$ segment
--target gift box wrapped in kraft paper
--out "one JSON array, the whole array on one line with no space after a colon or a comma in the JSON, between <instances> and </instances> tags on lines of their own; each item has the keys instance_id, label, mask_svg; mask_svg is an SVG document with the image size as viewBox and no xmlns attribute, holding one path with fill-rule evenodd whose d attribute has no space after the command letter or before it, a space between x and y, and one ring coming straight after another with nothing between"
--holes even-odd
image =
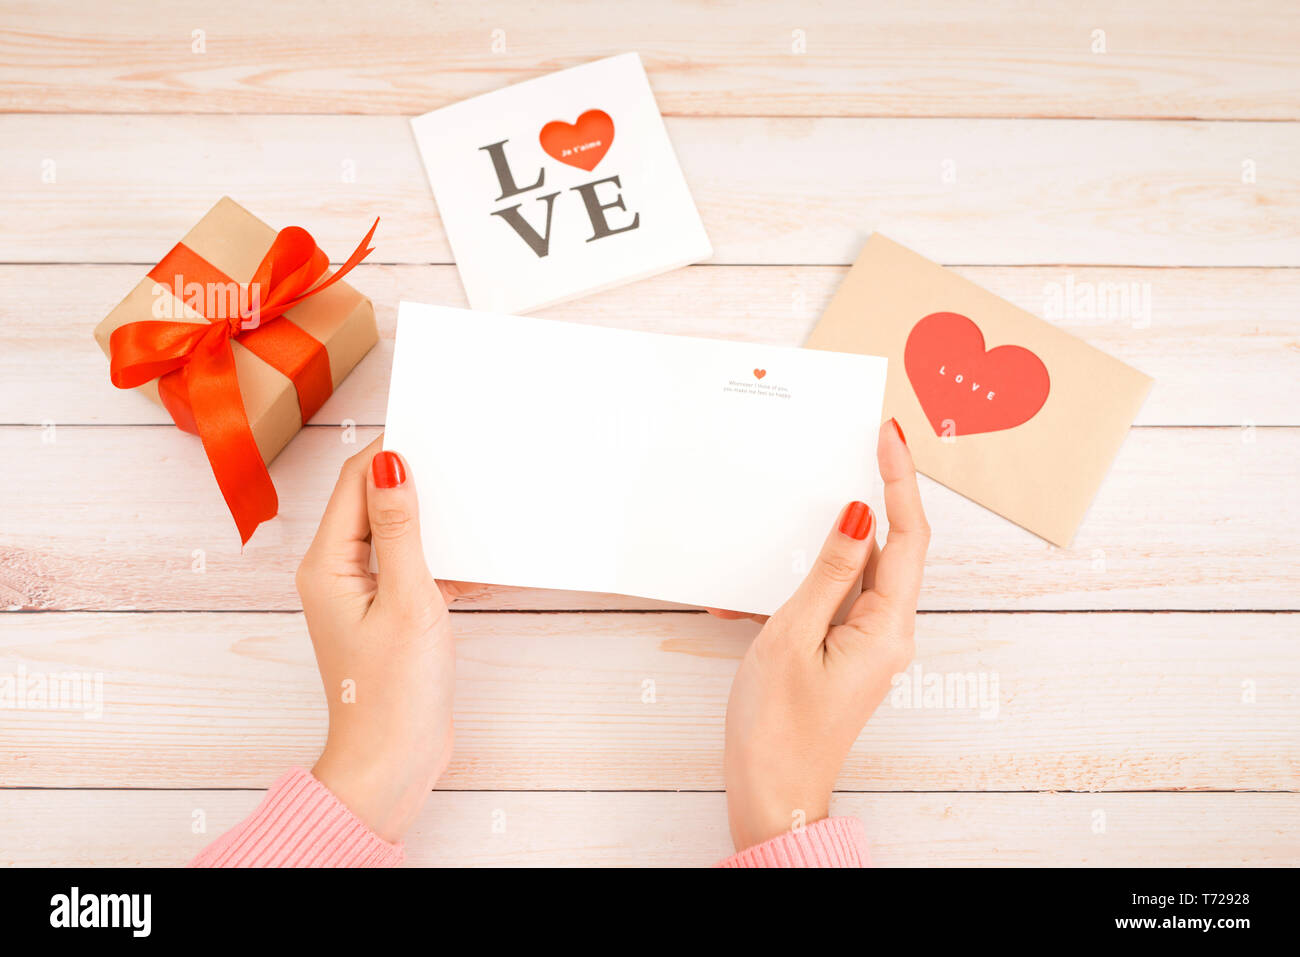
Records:
<instances>
[{"instance_id":1,"label":"gift box wrapped in kraft paper","mask_svg":"<svg viewBox=\"0 0 1300 957\"><path fill-rule=\"evenodd\" d=\"M259 524L275 516L279 504L267 466L379 339L371 301L340 279L368 255L377 220L344 264L331 275L328 258L305 229L293 225L277 232L228 197L223 197L96 327L95 338L110 360L110 380L119 388L137 388L164 406L180 429L198 435L244 544Z\"/></svg>"}]
</instances>

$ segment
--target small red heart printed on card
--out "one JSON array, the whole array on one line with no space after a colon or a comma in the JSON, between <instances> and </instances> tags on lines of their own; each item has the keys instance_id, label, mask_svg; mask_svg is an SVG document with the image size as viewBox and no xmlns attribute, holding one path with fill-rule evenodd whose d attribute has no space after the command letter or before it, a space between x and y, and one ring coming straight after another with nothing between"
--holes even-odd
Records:
<instances>
[{"instance_id":1,"label":"small red heart printed on card","mask_svg":"<svg viewBox=\"0 0 1300 957\"><path fill-rule=\"evenodd\" d=\"M766 369L754 369L753 373L756 379L762 379L766 374Z\"/></svg>"},{"instance_id":2,"label":"small red heart printed on card","mask_svg":"<svg viewBox=\"0 0 1300 957\"><path fill-rule=\"evenodd\" d=\"M601 110L594 109L583 112L573 125L558 120L547 123L540 131L539 142L546 153L563 163L588 171L593 170L610 148L614 135L614 123L608 114Z\"/></svg>"},{"instance_id":3,"label":"small red heart printed on card","mask_svg":"<svg viewBox=\"0 0 1300 957\"><path fill-rule=\"evenodd\" d=\"M904 367L917 397L934 430L941 437L1000 431L1019 426L1037 414L1047 400L1051 381L1045 364L1030 350L1016 345L1005 345L986 351L983 334L973 321L959 313L936 312L921 319L909 333L904 352Z\"/></svg>"}]
</instances>

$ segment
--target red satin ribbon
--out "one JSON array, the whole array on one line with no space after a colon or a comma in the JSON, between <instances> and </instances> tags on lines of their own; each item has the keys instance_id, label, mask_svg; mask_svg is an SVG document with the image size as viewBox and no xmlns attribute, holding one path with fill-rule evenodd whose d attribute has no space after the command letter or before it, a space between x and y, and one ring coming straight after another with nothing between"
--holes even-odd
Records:
<instances>
[{"instance_id":1,"label":"red satin ribbon","mask_svg":"<svg viewBox=\"0 0 1300 957\"><path fill-rule=\"evenodd\" d=\"M279 501L266 466L257 447L240 394L231 342L232 337L293 381L304 424L333 391L328 354L319 341L283 317L283 313L340 280L374 250L368 246L378 224L378 219L338 271L318 283L330 263L308 232L298 226L280 230L248 285L247 300L254 305L247 315L241 314L237 283L181 242L149 273L150 278L181 292L196 282L204 292L203 301L187 303L202 314L208 301L234 302L226 316L210 317L207 325L187 321L145 320L128 323L115 330L110 338L112 384L126 390L158 378L161 400L178 427L199 436L223 495L245 545L258 525L276 515Z\"/></svg>"}]
</instances>

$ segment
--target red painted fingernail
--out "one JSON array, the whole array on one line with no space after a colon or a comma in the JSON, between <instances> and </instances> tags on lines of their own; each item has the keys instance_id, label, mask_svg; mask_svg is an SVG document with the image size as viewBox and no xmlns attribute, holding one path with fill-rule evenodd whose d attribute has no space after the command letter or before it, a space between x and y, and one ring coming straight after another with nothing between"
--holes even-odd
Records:
<instances>
[{"instance_id":1,"label":"red painted fingernail","mask_svg":"<svg viewBox=\"0 0 1300 957\"><path fill-rule=\"evenodd\" d=\"M896 418L891 418L891 422L897 433L900 440L906 445L907 441L904 433Z\"/></svg>"},{"instance_id":2,"label":"red painted fingernail","mask_svg":"<svg viewBox=\"0 0 1300 957\"><path fill-rule=\"evenodd\" d=\"M372 471L376 487L387 489L399 486L405 481L406 475L401 459L397 454L391 451L382 451L375 455L372 461Z\"/></svg>"},{"instance_id":3,"label":"red painted fingernail","mask_svg":"<svg viewBox=\"0 0 1300 957\"><path fill-rule=\"evenodd\" d=\"M869 506L860 501L854 501L849 505L839 528L840 532L856 540L860 541L865 539L873 526L874 516Z\"/></svg>"}]
</instances>

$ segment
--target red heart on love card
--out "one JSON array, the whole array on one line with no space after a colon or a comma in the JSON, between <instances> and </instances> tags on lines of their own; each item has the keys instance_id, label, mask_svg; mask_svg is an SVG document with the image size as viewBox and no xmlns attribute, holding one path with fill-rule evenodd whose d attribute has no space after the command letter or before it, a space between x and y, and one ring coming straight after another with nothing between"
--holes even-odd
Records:
<instances>
[{"instance_id":1,"label":"red heart on love card","mask_svg":"<svg viewBox=\"0 0 1300 957\"><path fill-rule=\"evenodd\" d=\"M920 319L909 333L904 352L904 367L918 399L937 436L964 435L1005 430L1025 423L1042 408L1049 394L1050 379L1046 366L1033 352L1020 346L1005 345L986 351L983 335L978 326L966 316L950 312L937 312Z\"/></svg>"},{"instance_id":2,"label":"red heart on love card","mask_svg":"<svg viewBox=\"0 0 1300 957\"><path fill-rule=\"evenodd\" d=\"M754 369L753 373L756 379L762 379L766 374L766 369Z\"/></svg>"},{"instance_id":3,"label":"red heart on love card","mask_svg":"<svg viewBox=\"0 0 1300 957\"><path fill-rule=\"evenodd\" d=\"M602 110L594 109L583 112L574 124L557 121L548 122L540 131L539 140L544 151L554 158L566 164L588 171L593 170L609 149L614 136L614 124L609 115Z\"/></svg>"}]
</instances>

